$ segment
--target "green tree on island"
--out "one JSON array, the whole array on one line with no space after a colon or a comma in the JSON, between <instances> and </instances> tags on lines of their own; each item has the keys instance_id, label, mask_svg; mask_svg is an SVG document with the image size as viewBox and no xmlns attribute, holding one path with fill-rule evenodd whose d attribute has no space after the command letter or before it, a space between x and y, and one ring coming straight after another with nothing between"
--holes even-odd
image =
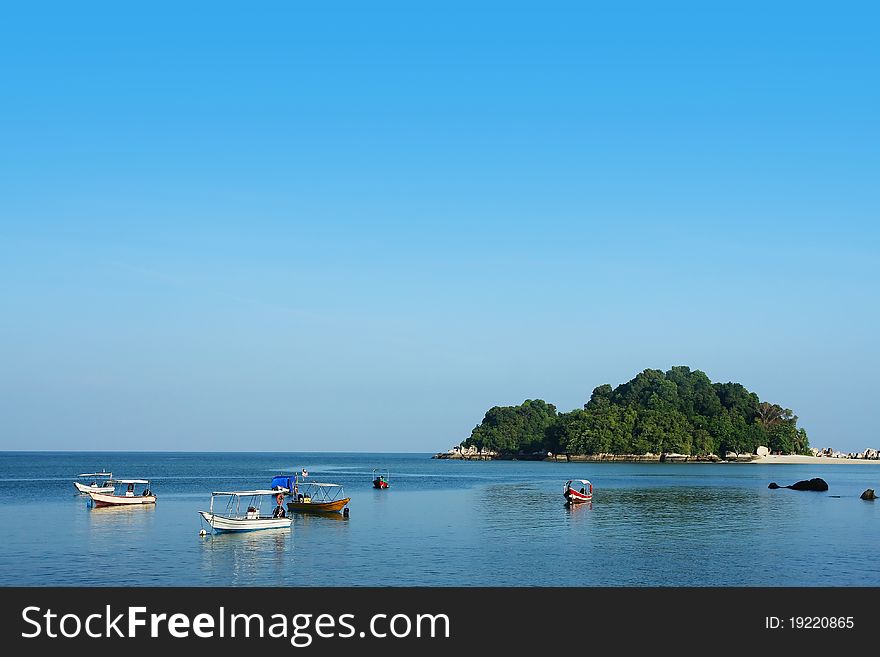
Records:
<instances>
[{"instance_id":1,"label":"green tree on island","mask_svg":"<svg viewBox=\"0 0 880 657\"><path fill-rule=\"evenodd\" d=\"M761 445L786 454L809 454L809 442L805 430L797 427L797 416L789 409L761 400L739 383L712 383L704 372L677 365L667 371L646 369L630 381L613 388L608 383L597 387L583 408L559 414L554 406L541 400L527 400L519 406L493 407L462 445L505 453L549 452L575 454L618 454L675 453L694 455L723 454L727 452L750 453Z\"/></svg>"},{"instance_id":2,"label":"green tree on island","mask_svg":"<svg viewBox=\"0 0 880 657\"><path fill-rule=\"evenodd\" d=\"M484 449L505 453L524 451L533 451L543 449L547 438L548 429L557 419L556 407L541 400L527 400L519 406L493 407L487 412L481 424L474 429L469 444L473 444Z\"/></svg>"}]
</instances>

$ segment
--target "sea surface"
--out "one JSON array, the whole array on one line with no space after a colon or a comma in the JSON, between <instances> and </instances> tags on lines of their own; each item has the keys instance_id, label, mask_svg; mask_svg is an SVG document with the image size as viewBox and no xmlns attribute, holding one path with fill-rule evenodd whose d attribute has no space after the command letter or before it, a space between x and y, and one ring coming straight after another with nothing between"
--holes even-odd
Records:
<instances>
[{"instance_id":1,"label":"sea surface","mask_svg":"<svg viewBox=\"0 0 880 657\"><path fill-rule=\"evenodd\" d=\"M429 454L260 453L5 453L0 454L0 585L207 586L880 586L876 557L880 536L880 504L858 499L864 488L880 489L880 466L873 464L820 465L556 463L514 461L470 462L431 459ZM197 512L208 508L211 491L267 488L273 475L301 470L307 468L310 480L340 483L351 498L349 517L295 515L291 529L199 536L204 525ZM72 487L76 474L107 468L120 478L149 478L158 501L154 507L94 509ZM593 504L567 508L561 494L565 480L583 478L594 482ZM783 485L819 475L831 488L825 493L767 489L771 480ZM370 487L374 468L390 470L391 488L383 492Z\"/></svg>"}]
</instances>

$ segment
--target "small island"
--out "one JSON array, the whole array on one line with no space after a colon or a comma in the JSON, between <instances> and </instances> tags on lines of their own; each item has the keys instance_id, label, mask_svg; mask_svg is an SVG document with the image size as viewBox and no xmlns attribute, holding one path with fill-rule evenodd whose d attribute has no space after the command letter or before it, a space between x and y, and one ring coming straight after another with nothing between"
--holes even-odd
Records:
<instances>
[{"instance_id":1,"label":"small island","mask_svg":"<svg viewBox=\"0 0 880 657\"><path fill-rule=\"evenodd\" d=\"M583 408L560 413L555 406L540 399L528 400L517 406L496 406L487 411L482 421L460 445L433 457L474 460L649 461L709 462L752 461L763 459L799 458L840 455L827 448L823 450L811 449L806 431L797 426L798 418L791 409L765 401L739 383L713 383L704 372L685 366L675 366L668 370L646 369L631 380L614 388L608 384L597 386ZM878 455L875 449L851 457L876 460Z\"/></svg>"}]
</instances>

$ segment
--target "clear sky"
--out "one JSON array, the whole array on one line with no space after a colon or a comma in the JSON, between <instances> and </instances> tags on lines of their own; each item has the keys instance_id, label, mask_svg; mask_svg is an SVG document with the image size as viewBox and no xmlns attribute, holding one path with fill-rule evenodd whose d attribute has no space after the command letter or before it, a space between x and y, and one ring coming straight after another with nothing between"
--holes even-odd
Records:
<instances>
[{"instance_id":1,"label":"clear sky","mask_svg":"<svg viewBox=\"0 0 880 657\"><path fill-rule=\"evenodd\" d=\"M877 424L880 255L880 53L875 2L268 2L24 3L4 7L0 31L0 449L183 449L440 451L466 438L488 407L542 397L564 411L583 405L595 385L624 383L642 369L689 365L720 381L739 381L765 399L795 409L814 446L853 450L880 446Z\"/></svg>"}]
</instances>

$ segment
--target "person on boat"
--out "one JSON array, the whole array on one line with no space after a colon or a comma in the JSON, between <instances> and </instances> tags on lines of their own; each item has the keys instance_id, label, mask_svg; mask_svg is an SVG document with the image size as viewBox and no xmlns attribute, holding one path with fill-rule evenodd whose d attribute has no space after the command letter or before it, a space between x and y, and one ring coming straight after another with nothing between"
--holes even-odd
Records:
<instances>
[{"instance_id":1,"label":"person on boat","mask_svg":"<svg viewBox=\"0 0 880 657\"><path fill-rule=\"evenodd\" d=\"M586 489L583 485L580 490L580 493L585 495L586 493Z\"/></svg>"},{"instance_id":2,"label":"person on boat","mask_svg":"<svg viewBox=\"0 0 880 657\"><path fill-rule=\"evenodd\" d=\"M134 495L134 484L129 483L127 486L126 496L129 497L133 497Z\"/></svg>"},{"instance_id":3,"label":"person on boat","mask_svg":"<svg viewBox=\"0 0 880 657\"><path fill-rule=\"evenodd\" d=\"M283 518L287 516L285 510L281 504L278 504L275 508L273 512L273 518Z\"/></svg>"}]
</instances>

